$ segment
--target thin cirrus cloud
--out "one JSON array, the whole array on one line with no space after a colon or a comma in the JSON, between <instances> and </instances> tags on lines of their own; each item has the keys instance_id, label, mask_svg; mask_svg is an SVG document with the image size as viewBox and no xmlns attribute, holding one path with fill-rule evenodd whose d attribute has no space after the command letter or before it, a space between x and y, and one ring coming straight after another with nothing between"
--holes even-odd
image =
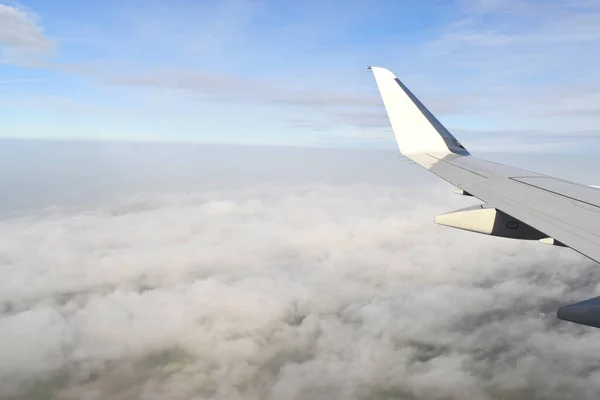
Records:
<instances>
[{"instance_id":1,"label":"thin cirrus cloud","mask_svg":"<svg viewBox=\"0 0 600 400\"><path fill-rule=\"evenodd\" d=\"M600 37L594 29L600 21L600 8L596 1L542 2L533 0L489 1L459 1L445 5L407 3L393 7L378 2L366 7L357 3L340 11L325 4L300 7L235 0L217 4L184 2L175 8L159 1L144 8L124 5L100 12L97 19L73 9L73 22L59 25L50 8L39 16L50 35L45 35L37 20L13 7L3 6L4 17L23 27L19 40L12 39L12 47L48 49L49 37L61 37L52 59L27 64L53 73L62 84L52 89L54 97L73 97L76 103L90 103L88 114L71 117L69 127L52 124L45 135L53 136L60 127L65 134L84 138L92 132L118 132L125 139L160 138L170 140L311 145L390 145L379 133L387 125L378 123L376 86L362 67L372 63L391 67L424 102L452 129L474 133L460 139L474 150L490 148L483 143L486 132L510 131L518 139L517 133L533 132L545 152L561 149L553 146L557 132L563 135L591 130L599 124L598 77L595 71ZM30 119L10 125L16 136L32 131ZM28 93L15 100L15 111L30 97L34 99L49 93ZM177 129L171 129L163 113L177 114ZM420 26L411 25L412 15L430 15ZM242 125L223 117L232 113L241 116ZM66 121L66 111L54 111L57 121ZM0 36L0 42L8 49L7 36ZM85 90L73 89L85 80ZM393 21L389 15L398 15L401 21ZM511 149L517 142L497 149ZM87 120L96 123L85 130ZM307 130L298 129L299 119ZM41 83L39 91L48 91Z\"/></svg>"},{"instance_id":2,"label":"thin cirrus cloud","mask_svg":"<svg viewBox=\"0 0 600 400\"><path fill-rule=\"evenodd\" d=\"M40 80L36 79L30 78L17 78L15 79L6 79L0 80L0 85L7 85L12 84L27 83L36 82Z\"/></svg>"},{"instance_id":3,"label":"thin cirrus cloud","mask_svg":"<svg viewBox=\"0 0 600 400\"><path fill-rule=\"evenodd\" d=\"M109 78L109 83L118 85L140 87L154 87L174 89L195 93L201 96L206 95L218 100L227 101L236 100L246 102L253 102L260 101L273 103L317 107L347 107L374 106L379 99L375 96L361 96L355 93L341 90L338 93L306 90L291 86L287 82L277 85L272 82L220 74L189 71L179 71L175 70L156 73L152 75L142 76L137 75Z\"/></svg>"}]
</instances>

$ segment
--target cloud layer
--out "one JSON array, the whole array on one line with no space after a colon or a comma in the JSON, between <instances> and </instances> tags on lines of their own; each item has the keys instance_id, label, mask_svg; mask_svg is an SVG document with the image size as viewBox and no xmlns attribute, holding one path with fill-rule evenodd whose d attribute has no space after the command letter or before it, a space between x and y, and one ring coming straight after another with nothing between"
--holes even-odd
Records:
<instances>
[{"instance_id":1,"label":"cloud layer","mask_svg":"<svg viewBox=\"0 0 600 400\"><path fill-rule=\"evenodd\" d=\"M467 205L468 200L448 193L446 187L369 185L307 185L277 186L254 184L240 188L175 194L136 195L99 206L50 212L38 217L5 218L0 225L0 260L3 278L0 282L0 398L113 399L453 399L532 399L597 398L600 393L599 331L557 321L553 313L559 305L595 294L598 266L567 249L480 236L436 226L431 220L436 214Z\"/></svg>"}]
</instances>

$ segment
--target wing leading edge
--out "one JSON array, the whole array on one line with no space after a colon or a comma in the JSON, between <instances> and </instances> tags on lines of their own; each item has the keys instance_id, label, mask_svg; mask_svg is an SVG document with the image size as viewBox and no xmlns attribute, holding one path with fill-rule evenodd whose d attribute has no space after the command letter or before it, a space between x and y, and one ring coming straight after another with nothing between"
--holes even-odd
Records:
<instances>
[{"instance_id":1,"label":"wing leading edge","mask_svg":"<svg viewBox=\"0 0 600 400\"><path fill-rule=\"evenodd\" d=\"M379 90L399 148L402 154L456 187L459 193L476 197L486 204L435 217L437 223L457 228L490 235L519 239L538 240L545 243L569 247L596 262L600 262L600 189L492 162L472 156L458 141L390 70L379 67L366 67L373 72ZM600 316L595 312L581 312L583 302L559 309L559 318L600 328Z\"/></svg>"}]
</instances>

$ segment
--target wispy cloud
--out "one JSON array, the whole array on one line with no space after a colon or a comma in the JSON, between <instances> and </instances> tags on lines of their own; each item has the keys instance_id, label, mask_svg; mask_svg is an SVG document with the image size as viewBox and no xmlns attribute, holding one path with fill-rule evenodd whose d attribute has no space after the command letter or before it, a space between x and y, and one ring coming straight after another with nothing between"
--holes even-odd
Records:
<instances>
[{"instance_id":1,"label":"wispy cloud","mask_svg":"<svg viewBox=\"0 0 600 400\"><path fill-rule=\"evenodd\" d=\"M593 49L600 45L600 37L594 28L600 20L600 6L591 2L539 4L527 1L516 0L509 2L466 2L459 18L439 28L439 36L416 46L410 56L411 65L406 65L407 82L446 123L463 131L496 132L505 124L505 131L515 133L512 138L520 138L523 132L532 131L543 143L545 136L569 135L571 130L590 131L589 124L596 120L595 110L600 109L599 92L591 89L599 80L591 74L591 59L587 64L574 67L564 63L573 54L580 57L596 57ZM251 77L172 70L153 74L111 78L111 82L139 86L160 86L199 92L228 101L232 99L304 106L325 110L335 106L336 111L327 113L330 125L351 126L376 134L374 130L388 126L379 111L374 111L372 106L381 101L366 88L371 79L365 78L361 85L354 83L344 91L318 89L318 82L334 74L313 77L306 90L295 88L277 76L257 82ZM548 115L551 119L589 117L574 127L570 123L548 124ZM580 69L591 78L585 85L577 83L583 75L569 76ZM301 74L306 65L298 65L293 71ZM346 77L348 73L343 67L337 74ZM314 120L314 126L323 126L323 120ZM348 132L349 137L363 136L354 132ZM248 53L246 49L234 48L237 52ZM551 76L556 73L562 74L557 80ZM507 123L507 115L515 116ZM267 52L265 59L271 59Z\"/></svg>"},{"instance_id":2,"label":"wispy cloud","mask_svg":"<svg viewBox=\"0 0 600 400\"><path fill-rule=\"evenodd\" d=\"M3 57L0 61L7 62L14 58L42 55L48 53L54 46L51 40L45 35L40 26L36 23L35 18L31 13L22 9L0 4L0 50Z\"/></svg>"},{"instance_id":3,"label":"wispy cloud","mask_svg":"<svg viewBox=\"0 0 600 400\"><path fill-rule=\"evenodd\" d=\"M40 79L28 78L17 78L15 79L4 79L0 80L0 85L16 84L23 83L27 83L38 82L39 80Z\"/></svg>"},{"instance_id":4,"label":"wispy cloud","mask_svg":"<svg viewBox=\"0 0 600 400\"><path fill-rule=\"evenodd\" d=\"M330 130L332 144L345 133L350 141L370 134L376 137L387 124L373 105L380 103L372 79L363 69L366 64L376 63L393 69L447 126L470 133L462 142L479 142L476 132L508 132L514 140L531 136L525 132L534 132L540 144L554 136L593 130L600 122L595 110L600 110L600 81L594 67L599 61L600 37L595 28L600 22L600 4L593 1L555 2L528 0L457 2L433 22L426 19L418 30L407 21L390 21L391 11L377 2L369 7L356 6L340 9L324 3L305 5L234 0L217 3L182 3L178 8L159 1L142 9L128 4L114 9L108 16L128 24L114 24L115 30L106 29L99 21L88 21L79 29L94 40L66 41L61 53L72 55L66 59L58 58L35 65L67 79L90 80L93 88L73 101L109 104L143 117L144 123L156 117L155 108L178 109L178 121L192 132L199 126L198 115L247 114L255 127L262 126L259 143L266 137L275 138L287 127L286 140L314 146L316 136L299 134L298 121L320 133ZM201 140L221 140L237 129L207 122ZM409 18L412 12L435 17L436 8L426 3L402 8L402 18ZM81 48L89 57L73 57Z\"/></svg>"},{"instance_id":5,"label":"wispy cloud","mask_svg":"<svg viewBox=\"0 0 600 400\"><path fill-rule=\"evenodd\" d=\"M375 105L380 100L374 95L364 96L355 92L344 92L342 87L338 91L304 90L292 86L287 82L278 85L271 80L259 80L237 76L227 75L208 72L171 70L151 75L116 76L107 79L112 84L141 87L174 89L191 92L210 99L229 102L233 100L245 102L254 102L258 101L274 103L315 107L339 107Z\"/></svg>"}]
</instances>

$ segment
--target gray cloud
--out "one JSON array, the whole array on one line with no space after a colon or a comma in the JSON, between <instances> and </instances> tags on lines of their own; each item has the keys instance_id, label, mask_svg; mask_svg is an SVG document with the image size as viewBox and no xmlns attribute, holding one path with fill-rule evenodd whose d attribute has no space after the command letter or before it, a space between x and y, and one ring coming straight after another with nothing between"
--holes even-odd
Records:
<instances>
[{"instance_id":1,"label":"gray cloud","mask_svg":"<svg viewBox=\"0 0 600 400\"><path fill-rule=\"evenodd\" d=\"M580 154L586 152L582 148L591 149L587 152L593 151L600 143L600 130L571 130L542 132L535 130L525 130L521 131L515 130L478 130L450 129L454 132L466 142L469 149L475 149L479 152L496 152L500 149L506 149L509 145L512 153L519 152L528 154L544 152L561 154L568 153L573 153Z\"/></svg>"},{"instance_id":2,"label":"gray cloud","mask_svg":"<svg viewBox=\"0 0 600 400\"><path fill-rule=\"evenodd\" d=\"M51 41L46 37L41 29L35 22L30 14L20 9L0 4L0 48L6 56L10 57L19 56L26 54L35 54L44 53L52 49L53 45Z\"/></svg>"},{"instance_id":3,"label":"gray cloud","mask_svg":"<svg viewBox=\"0 0 600 400\"><path fill-rule=\"evenodd\" d=\"M324 88L301 88L287 82L262 81L203 71L164 70L154 74L146 75L117 76L107 79L112 84L143 88L176 89L193 95L195 99L228 102L244 102L253 104L262 103L268 106L272 105L301 107L311 112L300 117L291 117L288 122L293 126L329 133L320 144L360 143L368 146L368 141L380 143L382 138L390 139L390 124L379 94L347 91ZM440 97L438 93L429 94L425 99L437 115L470 113L475 109L467 97ZM337 126L362 130L366 134L360 134L344 131L344 135L331 135L332 128Z\"/></svg>"},{"instance_id":4,"label":"gray cloud","mask_svg":"<svg viewBox=\"0 0 600 400\"><path fill-rule=\"evenodd\" d=\"M514 46L509 48L520 52L532 47L523 48L518 46L539 46L545 44L552 44L550 48L537 47L540 52L545 54L550 50L565 50L560 46L596 44L600 36L595 28L600 20L600 10L598 1L577 0L567 3L543 3L527 0L519 0L493 1L465 1L462 11L463 18L448 26L446 31L434 44L439 50L451 53L463 46L490 47L495 50L508 50L507 46ZM525 25L518 25L524 21L531 21ZM501 20L497 17L509 17L510 19ZM481 24L488 21L486 25Z\"/></svg>"},{"instance_id":5,"label":"gray cloud","mask_svg":"<svg viewBox=\"0 0 600 400\"><path fill-rule=\"evenodd\" d=\"M374 105L381 101L378 96L352 92L301 89L271 81L260 81L206 71L165 70L153 74L145 75L119 76L108 78L109 83L119 85L156 88L164 88L184 90L203 96L215 97L224 101L234 100L238 101L279 103L320 108L325 107L357 107Z\"/></svg>"},{"instance_id":6,"label":"gray cloud","mask_svg":"<svg viewBox=\"0 0 600 400\"><path fill-rule=\"evenodd\" d=\"M373 107L371 110L355 110L341 111L336 114L339 118L339 123L353 126L371 128L386 128L390 131L391 127L387 115L383 106L379 106L378 108ZM391 138L392 136L386 135ZM372 134L370 135L377 136Z\"/></svg>"},{"instance_id":7,"label":"gray cloud","mask_svg":"<svg viewBox=\"0 0 600 400\"><path fill-rule=\"evenodd\" d=\"M51 211L44 215L4 218L0 225L0 259L4 275L0 283L0 394L1 398L112 399L333 399L522 399L598 398L600 387L597 353L600 349L599 331L557 321L553 313L558 305L595 294L599 274L597 265L566 249L479 236L433 225L432 216L474 201L449 194L446 186L364 184L348 185L247 185L239 188L174 194L139 194L95 206Z\"/></svg>"}]
</instances>

